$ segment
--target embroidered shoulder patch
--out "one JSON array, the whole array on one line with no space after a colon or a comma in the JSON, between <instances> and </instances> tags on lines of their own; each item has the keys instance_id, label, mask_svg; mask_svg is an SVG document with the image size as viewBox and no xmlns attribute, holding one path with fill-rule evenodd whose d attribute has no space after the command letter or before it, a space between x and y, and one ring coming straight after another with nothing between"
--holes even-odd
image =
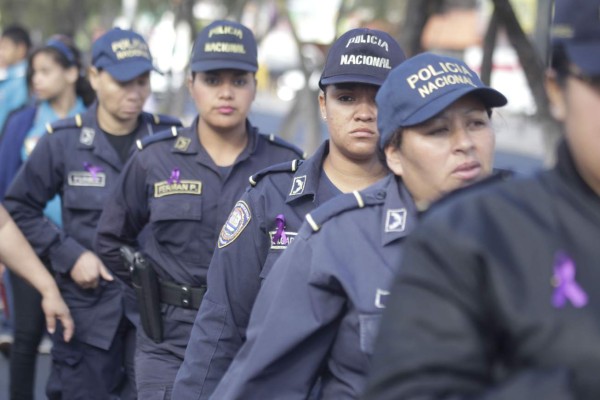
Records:
<instances>
[{"instance_id":1,"label":"embroidered shoulder patch","mask_svg":"<svg viewBox=\"0 0 600 400\"><path fill-rule=\"evenodd\" d=\"M218 239L218 248L222 248L233 242L241 233L248 224L251 219L251 213L247 204L243 201L238 201L231 212L227 220L223 226Z\"/></svg>"}]
</instances>

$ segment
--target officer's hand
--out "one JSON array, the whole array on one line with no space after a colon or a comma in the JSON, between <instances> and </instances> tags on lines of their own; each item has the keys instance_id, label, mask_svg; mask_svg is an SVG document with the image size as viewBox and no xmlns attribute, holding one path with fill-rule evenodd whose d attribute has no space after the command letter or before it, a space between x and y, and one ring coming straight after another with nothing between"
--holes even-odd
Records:
<instances>
[{"instance_id":1,"label":"officer's hand","mask_svg":"<svg viewBox=\"0 0 600 400\"><path fill-rule=\"evenodd\" d=\"M45 316L47 329L50 333L54 333L56 326L56 318L61 321L63 328L63 337L65 342L69 342L73 335L74 331L74 323L67 305L66 305L57 289L53 289L47 293L42 293L42 306Z\"/></svg>"},{"instance_id":2,"label":"officer's hand","mask_svg":"<svg viewBox=\"0 0 600 400\"><path fill-rule=\"evenodd\" d=\"M96 288L98 285L100 277L108 281L113 281L114 279L102 262L95 254L90 251L84 251L78 259L71 270L70 274L73 280L81 287L85 289Z\"/></svg>"}]
</instances>

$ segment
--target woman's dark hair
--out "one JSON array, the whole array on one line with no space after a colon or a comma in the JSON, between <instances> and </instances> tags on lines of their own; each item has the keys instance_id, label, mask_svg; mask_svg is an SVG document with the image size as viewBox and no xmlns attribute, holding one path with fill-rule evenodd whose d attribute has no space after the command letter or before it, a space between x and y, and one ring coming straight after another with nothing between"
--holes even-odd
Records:
<instances>
[{"instance_id":1,"label":"woman's dark hair","mask_svg":"<svg viewBox=\"0 0 600 400\"><path fill-rule=\"evenodd\" d=\"M569 59L564 46L560 43L555 43L552 47L552 51L550 63L550 68L555 71L557 82L563 87L569 74Z\"/></svg>"},{"instance_id":2,"label":"woman's dark hair","mask_svg":"<svg viewBox=\"0 0 600 400\"><path fill-rule=\"evenodd\" d=\"M24 45L28 52L31 47L31 41L30 36L27 30L23 27L19 25L12 25L5 28L2 33L1 37L10 39L14 43L18 45Z\"/></svg>"},{"instance_id":3,"label":"woman's dark hair","mask_svg":"<svg viewBox=\"0 0 600 400\"><path fill-rule=\"evenodd\" d=\"M402 140L402 136L403 128L399 127L397 130L392 133L382 145L377 147L377 155L382 164L387 166L385 150L390 146L397 148L401 147Z\"/></svg>"},{"instance_id":4,"label":"woman's dark hair","mask_svg":"<svg viewBox=\"0 0 600 400\"><path fill-rule=\"evenodd\" d=\"M65 69L72 67L76 67L80 73L75 85L76 95L82 98L84 104L88 106L94 102L95 98L95 93L88 80L85 75L85 70L83 66L80 52L69 37L62 35L54 35L44 45L34 50L30 55L28 60L27 79L28 86L32 87L33 71L33 60L37 54L43 53L51 55L54 61Z\"/></svg>"}]
</instances>

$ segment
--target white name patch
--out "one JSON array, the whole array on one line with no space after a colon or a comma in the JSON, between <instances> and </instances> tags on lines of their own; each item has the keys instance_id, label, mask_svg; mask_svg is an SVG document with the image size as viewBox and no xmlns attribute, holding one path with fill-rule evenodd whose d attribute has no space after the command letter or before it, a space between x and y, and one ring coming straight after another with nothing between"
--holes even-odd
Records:
<instances>
[{"instance_id":1,"label":"white name patch","mask_svg":"<svg viewBox=\"0 0 600 400\"><path fill-rule=\"evenodd\" d=\"M70 172L68 176L68 186L76 186L99 187L105 187L106 183L106 177L105 173L99 172L93 174L84 170L79 172Z\"/></svg>"},{"instance_id":2,"label":"white name patch","mask_svg":"<svg viewBox=\"0 0 600 400\"><path fill-rule=\"evenodd\" d=\"M275 244L274 240L274 236L276 233L276 231L271 231L269 232L270 242L271 244L270 249L279 249L283 250L287 248L295 239L297 232L293 232L283 231L285 232L285 236L287 240L284 244L281 237L279 238Z\"/></svg>"}]
</instances>

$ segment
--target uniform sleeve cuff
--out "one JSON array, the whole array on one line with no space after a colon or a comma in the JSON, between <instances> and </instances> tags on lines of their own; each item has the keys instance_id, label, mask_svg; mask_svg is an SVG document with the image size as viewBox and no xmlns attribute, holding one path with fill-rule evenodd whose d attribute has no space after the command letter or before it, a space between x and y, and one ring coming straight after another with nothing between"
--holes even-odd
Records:
<instances>
[{"instance_id":1,"label":"uniform sleeve cuff","mask_svg":"<svg viewBox=\"0 0 600 400\"><path fill-rule=\"evenodd\" d=\"M77 260L83 252L88 251L75 240L71 238L68 238L58 246L50 251L50 259L52 267L56 272L63 273L69 273Z\"/></svg>"}]
</instances>

